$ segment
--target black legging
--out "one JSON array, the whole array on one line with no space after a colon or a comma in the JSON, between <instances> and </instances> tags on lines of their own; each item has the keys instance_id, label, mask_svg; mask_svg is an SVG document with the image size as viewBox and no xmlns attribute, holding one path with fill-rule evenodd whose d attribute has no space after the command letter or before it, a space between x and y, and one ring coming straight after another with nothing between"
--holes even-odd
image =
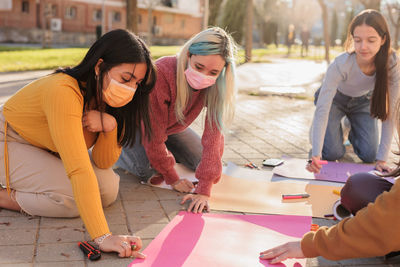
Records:
<instances>
[{"instance_id":1,"label":"black legging","mask_svg":"<svg viewBox=\"0 0 400 267\"><path fill-rule=\"evenodd\" d=\"M385 191L389 191L393 185L393 184L382 178L378 176L368 173L358 173L351 176L347 181L345 185L341 191L341 202L344 207L354 215L361 209L367 206L369 203L374 202L377 197L378 196Z\"/></svg>"}]
</instances>

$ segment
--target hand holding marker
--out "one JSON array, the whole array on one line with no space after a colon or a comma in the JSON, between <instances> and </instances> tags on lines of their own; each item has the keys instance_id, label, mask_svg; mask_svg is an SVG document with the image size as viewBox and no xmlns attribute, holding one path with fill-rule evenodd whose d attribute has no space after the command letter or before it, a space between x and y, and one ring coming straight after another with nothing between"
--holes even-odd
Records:
<instances>
[{"instance_id":1,"label":"hand holding marker","mask_svg":"<svg viewBox=\"0 0 400 267\"><path fill-rule=\"evenodd\" d=\"M328 164L328 161L324 160L320 160L320 158L316 156L314 157L311 158L313 159L307 160L308 165L307 163L306 169L311 172L315 173L319 173L322 167L322 165Z\"/></svg>"},{"instance_id":2,"label":"hand holding marker","mask_svg":"<svg viewBox=\"0 0 400 267\"><path fill-rule=\"evenodd\" d=\"M328 161L326 160L318 160L315 162L321 165L325 165L328 164ZM307 163L312 164L313 161L311 159L307 161Z\"/></svg>"}]
</instances>

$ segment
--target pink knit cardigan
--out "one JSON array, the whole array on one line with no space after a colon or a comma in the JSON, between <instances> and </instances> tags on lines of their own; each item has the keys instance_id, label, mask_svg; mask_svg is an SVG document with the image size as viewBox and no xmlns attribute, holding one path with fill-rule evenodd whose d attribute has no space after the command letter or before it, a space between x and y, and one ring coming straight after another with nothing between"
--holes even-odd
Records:
<instances>
[{"instance_id":1,"label":"pink knit cardigan","mask_svg":"<svg viewBox=\"0 0 400 267\"><path fill-rule=\"evenodd\" d=\"M167 184L172 184L180 178L174 168L175 160L174 156L167 149L165 143L169 135L181 132L187 128L198 116L205 106L205 91L210 89L194 91L192 95L191 99L184 112L184 124L180 124L177 120L175 113L175 105L177 88L176 83L177 60L176 56L159 58L156 63L158 75L156 84L154 89L150 95L150 104L151 108L150 117L153 135L150 141L143 137L143 144L152 167L162 174ZM199 182L195 191L196 193L210 196L212 184L218 182L221 176L222 170L222 159L224 144L224 138L222 134L214 124L210 127L207 115L201 142L203 147L203 151L200 163L197 168L195 174Z\"/></svg>"}]
</instances>

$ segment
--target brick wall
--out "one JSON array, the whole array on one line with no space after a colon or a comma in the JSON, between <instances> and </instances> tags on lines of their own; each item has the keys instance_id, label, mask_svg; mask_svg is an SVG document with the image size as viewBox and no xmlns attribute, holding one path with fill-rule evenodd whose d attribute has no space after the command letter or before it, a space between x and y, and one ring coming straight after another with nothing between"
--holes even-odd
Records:
<instances>
[{"instance_id":1,"label":"brick wall","mask_svg":"<svg viewBox=\"0 0 400 267\"><path fill-rule=\"evenodd\" d=\"M84 45L91 42L96 32L96 26L101 26L102 0L40 0L39 4L34 0L12 0L12 8L9 10L0 10L0 42L38 42L38 36L42 29L51 29L51 25L56 25L60 26L59 31L57 29L52 33L53 43L61 43L66 40L67 44L78 45ZM167 8L155 8L152 13L153 26L153 44L180 44L201 30L202 24L202 19L200 14L191 14L180 11L175 8ZM125 0L107 0L105 7L105 30L108 31L119 28L126 28L126 7ZM138 34L143 37L147 36L148 28L148 10L142 7L138 7ZM77 43L71 43L71 40L77 40L81 40ZM84 34L88 34L91 37L86 38ZM76 38L72 37L76 33Z\"/></svg>"}]
</instances>

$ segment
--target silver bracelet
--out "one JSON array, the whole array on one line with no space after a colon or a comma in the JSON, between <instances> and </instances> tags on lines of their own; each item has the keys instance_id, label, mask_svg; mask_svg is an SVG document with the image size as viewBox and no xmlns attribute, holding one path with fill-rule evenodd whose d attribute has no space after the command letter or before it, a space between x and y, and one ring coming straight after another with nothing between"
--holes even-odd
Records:
<instances>
[{"instance_id":1,"label":"silver bracelet","mask_svg":"<svg viewBox=\"0 0 400 267\"><path fill-rule=\"evenodd\" d=\"M94 239L94 242L98 245L102 244L104 240L110 236L112 235L109 233L107 233L103 235Z\"/></svg>"}]
</instances>

